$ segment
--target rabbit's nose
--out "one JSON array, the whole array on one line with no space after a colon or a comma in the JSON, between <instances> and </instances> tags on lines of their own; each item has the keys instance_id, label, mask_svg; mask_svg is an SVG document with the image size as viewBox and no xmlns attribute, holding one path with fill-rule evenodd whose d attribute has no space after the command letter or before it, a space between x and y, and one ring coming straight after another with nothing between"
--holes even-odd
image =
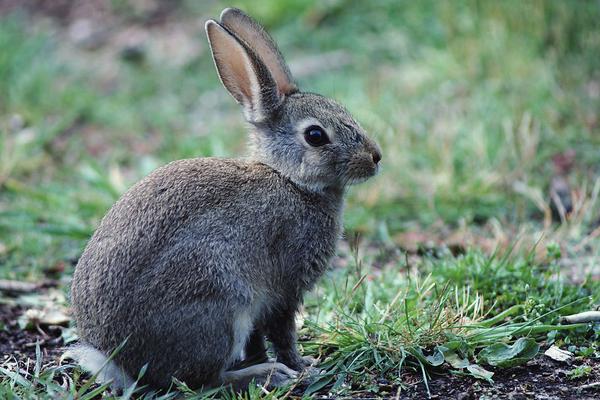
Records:
<instances>
[{"instance_id":1,"label":"rabbit's nose","mask_svg":"<svg viewBox=\"0 0 600 400\"><path fill-rule=\"evenodd\" d=\"M374 163L377 164L379 163L382 157L381 152L378 150L376 150L372 152L372 158Z\"/></svg>"}]
</instances>

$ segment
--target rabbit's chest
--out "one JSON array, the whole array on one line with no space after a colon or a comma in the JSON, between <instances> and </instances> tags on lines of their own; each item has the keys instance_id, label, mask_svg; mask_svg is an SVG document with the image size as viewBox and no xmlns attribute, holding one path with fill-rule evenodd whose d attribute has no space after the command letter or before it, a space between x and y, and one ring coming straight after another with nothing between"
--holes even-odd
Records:
<instances>
[{"instance_id":1,"label":"rabbit's chest","mask_svg":"<svg viewBox=\"0 0 600 400\"><path fill-rule=\"evenodd\" d=\"M282 289L287 293L291 290L301 295L303 291L311 288L328 267L331 259L334 255L337 243L341 236L341 230L337 218L327 215L317 216L311 221L300 223L298 230L287 238L288 242L283 246L284 250L277 259L281 262L279 266L285 284L281 285Z\"/></svg>"}]
</instances>

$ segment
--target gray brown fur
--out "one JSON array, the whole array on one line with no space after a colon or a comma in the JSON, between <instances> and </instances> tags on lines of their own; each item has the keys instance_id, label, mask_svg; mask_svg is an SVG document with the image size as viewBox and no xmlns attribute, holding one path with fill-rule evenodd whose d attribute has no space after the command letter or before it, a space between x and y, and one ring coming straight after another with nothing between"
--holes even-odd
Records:
<instances>
[{"instance_id":1,"label":"gray brown fur","mask_svg":"<svg viewBox=\"0 0 600 400\"><path fill-rule=\"evenodd\" d=\"M281 364L267 363L234 372L243 350L247 360L266 362L264 336L272 343L278 362L298 372L308 364L296 351L294 318L304 295L327 268L342 230L343 193L346 185L364 180L376 173L381 155L377 146L347 112L333 101L314 94L298 92L293 82L277 83L270 74L274 67L263 64L248 39L239 38L216 21L208 21L207 28L213 51L217 53L222 46L247 52L241 60L250 60L261 89L258 99L250 86L242 87L235 97L244 107L246 116L251 125L251 155L246 159L201 158L176 161L158 169L130 189L109 211L88 244L76 268L71 291L71 298L78 331L84 347L107 355L128 339L113 361L129 376L134 378L144 365L149 365L142 381L155 388L167 388L174 377L194 387L246 382L268 366L289 375ZM316 121L334 135L331 144L319 147L308 147L298 126L307 120ZM243 24L250 19L238 10L228 9L222 15L221 20ZM220 77L230 92L247 83L239 75ZM215 61L221 75L238 66L218 65L229 61L225 50ZM262 30L258 40L272 40ZM274 42L261 47L277 51ZM278 52L270 58L283 62ZM283 63L279 70L290 72Z\"/></svg>"}]
</instances>

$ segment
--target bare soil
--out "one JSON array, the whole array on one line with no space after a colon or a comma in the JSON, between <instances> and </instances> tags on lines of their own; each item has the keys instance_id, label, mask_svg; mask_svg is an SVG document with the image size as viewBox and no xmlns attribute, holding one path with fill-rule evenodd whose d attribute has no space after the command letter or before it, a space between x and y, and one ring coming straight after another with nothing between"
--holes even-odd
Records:
<instances>
[{"instance_id":1,"label":"bare soil","mask_svg":"<svg viewBox=\"0 0 600 400\"><path fill-rule=\"evenodd\" d=\"M37 327L33 330L23 330L19 325L18 320L23 314L25 310L18 306L13 306L6 304L0 304L0 364L11 359L20 363L35 361L36 357L36 344L39 343L42 357L47 362L51 360L58 360L62 351L64 344L61 336L62 330L59 326Z\"/></svg>"},{"instance_id":2,"label":"bare soil","mask_svg":"<svg viewBox=\"0 0 600 400\"><path fill-rule=\"evenodd\" d=\"M577 360L571 364L557 362L545 356L541 355L522 366L506 369L494 369L493 384L473 378L454 375L446 373L442 375L434 376L429 383L432 399L459 399L463 400L478 399L580 399L600 399L600 386L588 387L584 385L600 382L600 362L596 360ZM407 391L401 392L400 398L413 399L427 398L427 394L423 384L409 386ZM592 366L592 373L584 378L571 380L566 373L573 368L583 364Z\"/></svg>"}]
</instances>

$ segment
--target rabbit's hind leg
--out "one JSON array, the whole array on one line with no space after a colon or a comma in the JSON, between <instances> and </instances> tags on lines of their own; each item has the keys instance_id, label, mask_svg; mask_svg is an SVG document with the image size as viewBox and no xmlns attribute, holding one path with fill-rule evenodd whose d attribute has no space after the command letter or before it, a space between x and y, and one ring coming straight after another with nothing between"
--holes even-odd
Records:
<instances>
[{"instance_id":1,"label":"rabbit's hind leg","mask_svg":"<svg viewBox=\"0 0 600 400\"><path fill-rule=\"evenodd\" d=\"M258 364L238 370L234 370L226 371L222 374L221 378L223 385L230 385L236 390L245 389L254 380L256 383L265 385L266 384L273 387L278 387L285 386L292 383L298 376L298 372L293 370L281 363L273 362Z\"/></svg>"}]
</instances>

